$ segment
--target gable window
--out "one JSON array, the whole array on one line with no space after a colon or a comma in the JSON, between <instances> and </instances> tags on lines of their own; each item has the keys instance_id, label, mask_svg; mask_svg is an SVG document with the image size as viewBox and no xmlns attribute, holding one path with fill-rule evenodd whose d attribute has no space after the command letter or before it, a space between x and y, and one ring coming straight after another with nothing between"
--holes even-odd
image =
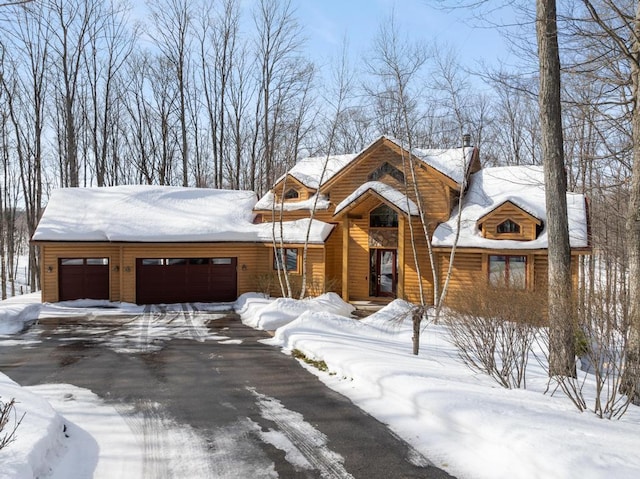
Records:
<instances>
[{"instance_id":1,"label":"gable window","mask_svg":"<svg viewBox=\"0 0 640 479\"><path fill-rule=\"evenodd\" d=\"M489 255L489 282L491 286L500 287L506 287L516 289L525 289L526 285L526 279L527 257L523 256Z\"/></svg>"},{"instance_id":2,"label":"gable window","mask_svg":"<svg viewBox=\"0 0 640 479\"><path fill-rule=\"evenodd\" d=\"M518 234L521 232L520 225L510 219L508 219L497 226L497 233L502 234L509 233L513 233Z\"/></svg>"},{"instance_id":3,"label":"gable window","mask_svg":"<svg viewBox=\"0 0 640 479\"><path fill-rule=\"evenodd\" d=\"M398 227L398 215L393 209L388 206L383 204L371 211L370 216L370 227Z\"/></svg>"},{"instance_id":4,"label":"gable window","mask_svg":"<svg viewBox=\"0 0 640 479\"><path fill-rule=\"evenodd\" d=\"M287 199L295 199L299 198L299 194L297 190L292 188L285 193L284 198Z\"/></svg>"},{"instance_id":5,"label":"gable window","mask_svg":"<svg viewBox=\"0 0 640 479\"><path fill-rule=\"evenodd\" d=\"M273 270L286 269L286 271L297 271L298 267L298 248L278 248L274 250ZM284 265L284 268L281 266Z\"/></svg>"},{"instance_id":6,"label":"gable window","mask_svg":"<svg viewBox=\"0 0 640 479\"><path fill-rule=\"evenodd\" d=\"M375 170L368 175L368 181L376 181L383 177L383 176L387 174L391 176L400 182L404 184L404 174L398 169L387 162L385 162Z\"/></svg>"}]
</instances>

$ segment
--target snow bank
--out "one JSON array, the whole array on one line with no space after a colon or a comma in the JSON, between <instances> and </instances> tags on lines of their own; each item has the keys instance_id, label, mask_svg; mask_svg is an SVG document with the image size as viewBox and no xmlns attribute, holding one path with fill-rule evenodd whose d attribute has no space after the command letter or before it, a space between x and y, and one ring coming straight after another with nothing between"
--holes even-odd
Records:
<instances>
[{"instance_id":1,"label":"snow bank","mask_svg":"<svg viewBox=\"0 0 640 479\"><path fill-rule=\"evenodd\" d=\"M274 337L263 342L282 347L286 350L298 349L311 358L325 361L331 374L308 368L324 382L385 424L427 458L457 477L496 479L566 478L601 479L606 477L633 478L640 476L640 457L636 454L640 444L640 408L632 407L620 421L601 420L589 413L580 414L562 394L544 394L548 380L546 370L534 361L529 362L528 390L509 390L498 387L487 377L473 373L459 361L456 349L450 344L447 327L431 324L422 333L420 355L411 355L412 327L409 312L411 304L397 300L384 309L360 321L310 310L276 331ZM585 388L593 387L593 378L588 376Z\"/></svg>"},{"instance_id":2,"label":"snow bank","mask_svg":"<svg viewBox=\"0 0 640 479\"><path fill-rule=\"evenodd\" d=\"M30 324L37 320L42 307L42 304L26 303L0 303L0 335L8 335L17 333L21 331Z\"/></svg>"},{"instance_id":3,"label":"snow bank","mask_svg":"<svg viewBox=\"0 0 640 479\"><path fill-rule=\"evenodd\" d=\"M349 316L355 308L341 299L336 293L326 293L317 297L300 300L288 298L268 299L264 297L242 295L236 304L236 311L240 316L243 323L256 329L267 330L274 330L293 321L307 311L326 312L341 316Z\"/></svg>"},{"instance_id":4,"label":"snow bank","mask_svg":"<svg viewBox=\"0 0 640 479\"><path fill-rule=\"evenodd\" d=\"M16 433L16 440L4 448L0 450L0 479L29 479L46 476L51 472L51 467L65 451L63 418L55 411L47 401L36 394L32 393L21 387L5 375L0 372L0 399L6 403L14 397L16 401L15 408L17 418L24 417ZM8 426L10 429L14 423L11 419Z\"/></svg>"}]
</instances>

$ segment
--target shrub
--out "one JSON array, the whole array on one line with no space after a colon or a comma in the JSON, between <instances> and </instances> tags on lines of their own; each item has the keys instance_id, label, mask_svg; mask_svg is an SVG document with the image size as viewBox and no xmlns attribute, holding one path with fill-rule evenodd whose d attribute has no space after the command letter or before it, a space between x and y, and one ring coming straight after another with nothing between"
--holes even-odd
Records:
<instances>
[{"instance_id":1,"label":"shrub","mask_svg":"<svg viewBox=\"0 0 640 479\"><path fill-rule=\"evenodd\" d=\"M453 297L451 302L454 306L445 317L445 322L449 326L451 341L456 347L463 362L473 370L487 374L504 388L526 388L526 370L530 353L540 327L544 322L544 302L539 293L484 286L480 286Z\"/></svg>"},{"instance_id":2,"label":"shrub","mask_svg":"<svg viewBox=\"0 0 640 479\"><path fill-rule=\"evenodd\" d=\"M268 296L281 296L280 283L278 279L278 272L274 272L266 273L257 275L255 280L256 290ZM314 279L307 277L306 296L317 296L325 292L334 291L338 289L339 282L336 278ZM302 288L302 279L300 275L296 274L289 274L289 280L292 292L291 298L299 298Z\"/></svg>"},{"instance_id":3,"label":"shrub","mask_svg":"<svg viewBox=\"0 0 640 479\"><path fill-rule=\"evenodd\" d=\"M16 432L24 417L25 413L18 419L15 409L15 399L13 398L7 402L3 402L0 398L0 450L2 449L14 441L16 437ZM13 419L13 424L11 424L11 419Z\"/></svg>"}]
</instances>

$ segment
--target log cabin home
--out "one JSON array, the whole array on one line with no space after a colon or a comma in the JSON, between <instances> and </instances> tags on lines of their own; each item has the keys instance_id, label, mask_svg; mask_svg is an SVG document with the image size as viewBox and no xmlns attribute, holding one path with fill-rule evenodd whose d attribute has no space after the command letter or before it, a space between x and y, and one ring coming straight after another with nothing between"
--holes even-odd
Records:
<instances>
[{"instance_id":1,"label":"log cabin home","mask_svg":"<svg viewBox=\"0 0 640 479\"><path fill-rule=\"evenodd\" d=\"M230 301L243 292L265 290L264 278L277 276L277 268L286 269L292 281L301 277L304 244L308 243L307 268L310 295L334 290L350 302L386 302L398 297L419 303L421 293L428 302L433 298L434 280L443 283L451 252L455 248L450 288L453 297L480 285L542 291L547 284L547 237L542 167L532 166L481 168L478 149L468 145L450 149L412 149L384 135L357 154L313 157L299 160L259 201L253 192L152 186L61 189L54 191L32 240L41 248L42 301L57 301L87 297L142 303ZM582 194L567 193L572 258L590 252L586 198ZM267 281L269 293L279 295L277 281ZM425 231L428 235L436 263L432 268ZM577 286L578 268L574 260L573 277ZM278 264L277 252L282 252L285 264Z\"/></svg>"}]
</instances>

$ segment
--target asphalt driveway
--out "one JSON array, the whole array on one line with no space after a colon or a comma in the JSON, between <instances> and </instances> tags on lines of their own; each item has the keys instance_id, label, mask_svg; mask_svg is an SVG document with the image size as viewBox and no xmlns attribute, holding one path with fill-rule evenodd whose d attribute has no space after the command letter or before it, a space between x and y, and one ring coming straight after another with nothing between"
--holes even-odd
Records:
<instances>
[{"instance_id":1,"label":"asphalt driveway","mask_svg":"<svg viewBox=\"0 0 640 479\"><path fill-rule=\"evenodd\" d=\"M86 318L59 318L41 323L16 338L16 344L0 346L0 370L22 385L66 383L89 389L113 405L135 409L138 414L130 416L132 429L138 431L145 445L160 433L144 417L160 416L175 423L189 425L207 444L208 477L243 477L250 470L253 477L310 478L441 478L452 477L438 469L371 416L364 413L347 399L329 389L295 360L260 342L268 334L243 326L235 314L198 312L186 306L182 311L167 311L156 307L132 318L109 315ZM149 447L145 465L145 478L173 477L162 465L162 452ZM172 444L168 447L181 448L181 444Z\"/></svg>"}]
</instances>

